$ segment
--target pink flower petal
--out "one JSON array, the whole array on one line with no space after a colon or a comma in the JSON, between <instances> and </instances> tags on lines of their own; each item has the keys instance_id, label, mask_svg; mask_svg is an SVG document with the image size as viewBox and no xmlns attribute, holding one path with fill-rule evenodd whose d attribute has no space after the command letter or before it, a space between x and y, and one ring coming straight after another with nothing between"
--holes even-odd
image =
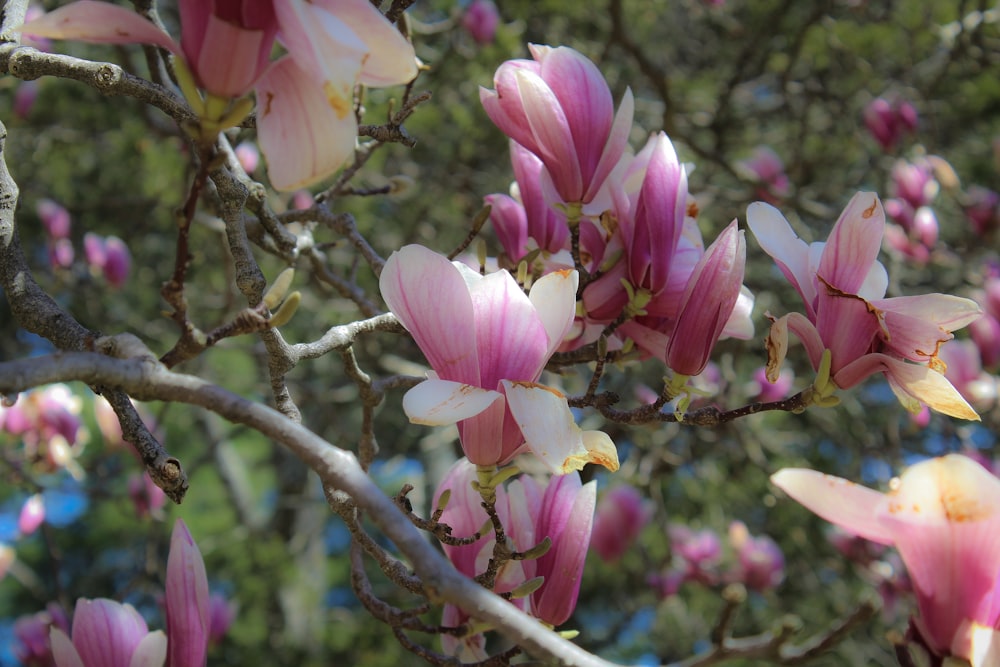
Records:
<instances>
[{"instance_id":1,"label":"pink flower petal","mask_svg":"<svg viewBox=\"0 0 1000 667\"><path fill-rule=\"evenodd\" d=\"M892 544L893 536L888 534L876 516L876 511L885 501L885 495L843 479L811 470L786 468L771 476L772 483L808 509L824 519L852 533L880 544Z\"/></svg>"},{"instance_id":2,"label":"pink flower petal","mask_svg":"<svg viewBox=\"0 0 1000 667\"><path fill-rule=\"evenodd\" d=\"M99 43L127 44L132 43L141 43L157 45L176 54L181 54L180 45L152 23L135 12L109 3L92 0L79 0L42 15L19 28L21 32L34 36Z\"/></svg>"},{"instance_id":3,"label":"pink flower petal","mask_svg":"<svg viewBox=\"0 0 1000 667\"><path fill-rule=\"evenodd\" d=\"M258 141L268 163L268 175L275 189L286 191L301 188L326 178L338 170L353 153L357 135L357 126L352 106L353 94L347 92L354 84L345 82L341 87L332 85L325 91L287 56L272 64L256 86L258 109Z\"/></svg>"}]
</instances>

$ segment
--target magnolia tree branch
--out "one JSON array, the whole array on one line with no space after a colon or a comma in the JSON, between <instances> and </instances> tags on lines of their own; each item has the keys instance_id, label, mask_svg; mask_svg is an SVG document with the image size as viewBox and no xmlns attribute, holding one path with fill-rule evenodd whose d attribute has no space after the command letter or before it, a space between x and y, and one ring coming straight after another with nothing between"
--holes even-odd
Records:
<instances>
[{"instance_id":1,"label":"magnolia tree branch","mask_svg":"<svg viewBox=\"0 0 1000 667\"><path fill-rule=\"evenodd\" d=\"M556 661L564 666L593 667L613 665L564 639L509 603L457 572L450 563L424 536L366 474L353 454L334 446L272 408L253 402L199 378L168 371L135 337L123 336L112 340L102 340L100 346L106 349L127 352L129 358L116 358L92 352L69 352L0 364L0 394L15 394L47 383L76 381L116 388L139 400L158 400L192 404L214 412L232 422L246 425L284 446L318 474L324 485L347 493L409 560L432 603L451 602L474 617L493 626L511 641L537 657Z\"/></svg>"}]
</instances>

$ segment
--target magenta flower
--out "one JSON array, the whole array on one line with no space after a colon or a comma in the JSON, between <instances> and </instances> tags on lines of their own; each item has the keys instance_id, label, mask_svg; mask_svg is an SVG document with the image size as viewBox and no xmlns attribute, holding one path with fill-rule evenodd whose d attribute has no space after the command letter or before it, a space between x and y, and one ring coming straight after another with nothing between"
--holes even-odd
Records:
<instances>
[{"instance_id":1,"label":"magenta flower","mask_svg":"<svg viewBox=\"0 0 1000 667\"><path fill-rule=\"evenodd\" d=\"M591 547L604 562L613 563L620 559L631 547L652 516L653 507L634 486L620 485L603 495L597 506L591 538Z\"/></svg>"},{"instance_id":2,"label":"magenta flower","mask_svg":"<svg viewBox=\"0 0 1000 667\"><path fill-rule=\"evenodd\" d=\"M506 270L482 276L421 246L410 245L389 257L380 277L380 287L387 304L412 335L433 369L427 380L406 393L403 408L412 422L433 425L458 424L462 448L471 462L487 467L505 463L526 449L534 453L552 472L559 474L582 468L589 461L616 470L619 466L613 441L600 431L581 431L575 424L564 394L536 383L544 366L573 323L577 277L575 270L550 273L534 283L528 296Z\"/></svg>"},{"instance_id":3,"label":"magenta flower","mask_svg":"<svg viewBox=\"0 0 1000 667\"><path fill-rule=\"evenodd\" d=\"M122 7L92 0L79 0L29 22L21 29L29 35L117 44L148 43L169 50L190 72L195 84L209 93L206 101L195 91L184 90L188 102L207 126L222 129L243 119L232 115L229 102L254 88L258 102L257 122L259 143L268 161L268 172L275 189L292 190L317 182L337 170L353 153L357 132L354 102L354 85L385 86L408 82L416 76L416 60L411 44L366 0L185 0L180 3L182 37L181 44L141 16ZM271 64L269 60L276 37L289 53Z\"/></svg>"},{"instance_id":4,"label":"magenta flower","mask_svg":"<svg viewBox=\"0 0 1000 667\"><path fill-rule=\"evenodd\" d=\"M774 321L767 342L769 353L768 374L776 379L787 348L787 333L790 328L803 343L814 369L819 369L824 350L831 351L830 377L837 388L849 389L876 372L883 372L901 403L915 413L922 402L942 413L961 418L978 420L978 416L942 374L943 366L937 357L939 346L953 338L952 332L979 318L981 310L972 300L940 294L883 298L889 279L877 257L885 228L885 214L876 194L861 192L853 196L825 242L808 245L798 237L777 209L760 201L748 207L748 224L761 245L800 293L805 306L805 315L793 313Z\"/></svg>"},{"instance_id":5,"label":"magenta flower","mask_svg":"<svg viewBox=\"0 0 1000 667\"><path fill-rule=\"evenodd\" d=\"M954 454L917 463L891 484L889 493L883 494L838 478L803 469L783 469L771 477L773 483L817 515L870 541L896 546L911 578L919 612L915 625L926 644L939 655L951 655L968 659L973 657L973 635L975 628L985 628L990 635L1000 619L1000 600L997 583L1000 572L1000 480L968 457Z\"/></svg>"},{"instance_id":6,"label":"magenta flower","mask_svg":"<svg viewBox=\"0 0 1000 667\"><path fill-rule=\"evenodd\" d=\"M486 45L493 42L500 22L499 12L493 0L473 0L469 5L462 16L461 25L472 37L475 42L480 45Z\"/></svg>"},{"instance_id":7,"label":"magenta flower","mask_svg":"<svg viewBox=\"0 0 1000 667\"><path fill-rule=\"evenodd\" d=\"M105 599L86 600L81 598L76 604L72 626L72 639L60 628L53 626L50 632L51 648L57 667L158 667L163 666L167 651L167 639L162 631L150 632L143 618L132 606Z\"/></svg>"},{"instance_id":8,"label":"magenta flower","mask_svg":"<svg viewBox=\"0 0 1000 667\"><path fill-rule=\"evenodd\" d=\"M31 667L51 667L55 664L50 641L50 633L52 628L58 628L65 632L70 632L69 622L65 612L58 603L50 602L46 607L45 611L19 617L14 623L13 631L18 643L14 648L14 654L21 664Z\"/></svg>"},{"instance_id":9,"label":"magenta flower","mask_svg":"<svg viewBox=\"0 0 1000 667\"><path fill-rule=\"evenodd\" d=\"M786 197L789 193L790 185L783 161L769 146L757 146L750 157L735 164L737 171L747 178L758 184L757 193L760 198L769 203L775 204Z\"/></svg>"},{"instance_id":10,"label":"magenta flower","mask_svg":"<svg viewBox=\"0 0 1000 667\"><path fill-rule=\"evenodd\" d=\"M903 101L890 102L884 98L879 97L872 101L864 110L863 118L865 125L873 137L885 151L890 151L902 137L904 133L914 132L918 124L918 116L915 108L909 102Z\"/></svg>"},{"instance_id":11,"label":"magenta flower","mask_svg":"<svg viewBox=\"0 0 1000 667\"><path fill-rule=\"evenodd\" d=\"M22 536L30 535L36 531L45 520L45 506L43 496L37 493L29 497L22 506L18 521L18 530Z\"/></svg>"},{"instance_id":12,"label":"magenta flower","mask_svg":"<svg viewBox=\"0 0 1000 667\"><path fill-rule=\"evenodd\" d=\"M571 48L528 45L534 60L509 60L500 66L494 76L495 90L480 88L480 99L491 120L509 137L542 159L556 193L566 204L586 204L594 199L625 149L632 120L634 102L631 91L627 90L616 115L610 89L596 66L584 56Z\"/></svg>"},{"instance_id":13,"label":"magenta flower","mask_svg":"<svg viewBox=\"0 0 1000 667\"><path fill-rule=\"evenodd\" d=\"M56 202L50 199L40 199L36 207L37 213L47 233L49 240L68 239L71 229L71 217L68 210Z\"/></svg>"},{"instance_id":14,"label":"magenta flower","mask_svg":"<svg viewBox=\"0 0 1000 667\"><path fill-rule=\"evenodd\" d=\"M779 585L783 581L785 559L780 548L773 539L765 535L754 536L750 534L745 524L739 521L733 521L728 530L731 545L736 550L737 564L730 576L734 580L742 583L752 590L763 592Z\"/></svg>"},{"instance_id":15,"label":"magenta flower","mask_svg":"<svg viewBox=\"0 0 1000 667\"><path fill-rule=\"evenodd\" d=\"M708 249L695 267L689 279L681 304L679 314L666 349L666 363L675 373L691 376L700 374L708 363L712 351L731 316L740 295L745 268L746 250L744 232L738 229L737 221L733 220Z\"/></svg>"},{"instance_id":16,"label":"magenta flower","mask_svg":"<svg viewBox=\"0 0 1000 667\"><path fill-rule=\"evenodd\" d=\"M966 201L964 205L964 212L971 223L976 234L980 236L985 236L1000 226L1000 193L978 185L971 185L966 192Z\"/></svg>"}]
</instances>

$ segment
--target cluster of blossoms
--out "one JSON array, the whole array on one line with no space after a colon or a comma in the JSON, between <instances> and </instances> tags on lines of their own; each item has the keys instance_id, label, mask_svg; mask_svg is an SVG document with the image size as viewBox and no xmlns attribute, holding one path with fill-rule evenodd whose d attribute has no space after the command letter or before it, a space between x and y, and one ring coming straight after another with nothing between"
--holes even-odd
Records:
<instances>
[{"instance_id":1,"label":"cluster of blossoms","mask_svg":"<svg viewBox=\"0 0 1000 667\"><path fill-rule=\"evenodd\" d=\"M116 44L141 43L157 45L172 53L180 87L200 122L204 140L211 144L220 130L240 123L252 107L243 100L252 90L256 95L258 140L267 160L271 185L280 190L294 190L332 175L353 153L358 130L353 98L356 84L379 87L408 83L417 75L417 63L412 46L368 0L242 0L222 3L187 0L180 2L181 39L179 43L147 19L122 7L92 0L80 0L30 21L21 28L29 36ZM288 52L272 62L270 54L278 43Z\"/></svg>"},{"instance_id":2,"label":"cluster of blossoms","mask_svg":"<svg viewBox=\"0 0 1000 667\"><path fill-rule=\"evenodd\" d=\"M733 556L724 568L722 541L716 532L710 529L693 530L687 526L676 523L668 527L673 557L671 564L663 572L649 576L649 583L664 597L675 595L684 583L692 582L703 585L713 586L724 583L739 583L754 591L763 592L775 588L783 581L785 561L782 551L773 539L765 535L752 536L745 524L739 521L735 521L730 524L728 532L729 543Z\"/></svg>"},{"instance_id":3,"label":"cluster of blossoms","mask_svg":"<svg viewBox=\"0 0 1000 667\"><path fill-rule=\"evenodd\" d=\"M572 48L531 45L533 60L507 61L494 76L495 90L481 89L481 99L489 117L511 140L511 156L516 180L509 195L490 195L485 200L492 205L491 218L510 266L532 257L535 271L545 272L576 266L588 272L580 307L569 337L560 346L564 350L592 343L608 331L609 348L623 347L629 339L644 353L661 359L679 376L694 376L703 372L716 341L722 336L749 338L754 331L749 317L753 298L742 285L746 247L734 220L706 250L696 219L697 206L688 193L686 173L669 138L662 132L651 137L643 149L634 156L626 149L634 105L631 92L627 90L616 113L609 87L594 64Z\"/></svg>"},{"instance_id":4,"label":"cluster of blossoms","mask_svg":"<svg viewBox=\"0 0 1000 667\"><path fill-rule=\"evenodd\" d=\"M891 151L904 135L913 133L918 125L918 113L912 104L905 100L896 99L890 100L880 96L870 102L863 114L864 123L871 135L885 152Z\"/></svg>"},{"instance_id":5,"label":"cluster of blossoms","mask_svg":"<svg viewBox=\"0 0 1000 667\"><path fill-rule=\"evenodd\" d=\"M127 245L119 237L113 236L104 237L88 231L83 238L84 254L87 270L93 277L101 276L111 287L120 288L126 283L130 273L132 260ZM53 200L41 199L36 206L37 214L45 231L50 265L53 269L69 269L73 267L76 254L71 237L72 220L68 210Z\"/></svg>"},{"instance_id":6,"label":"cluster of blossoms","mask_svg":"<svg viewBox=\"0 0 1000 667\"><path fill-rule=\"evenodd\" d=\"M704 246L686 173L668 136L659 132L634 156L627 149L634 100L627 90L616 112L608 85L592 62L570 48L532 45L532 60L507 61L495 72L495 89L480 89L486 113L508 137L515 181L509 194L487 195L491 220L504 251L491 274L410 245L391 255L380 276L381 294L425 355L433 371L403 398L404 410L413 423L457 426L464 456L437 490L442 520L461 536L477 534L486 520L483 499L507 529L507 550L535 557L511 560L490 573L494 590L512 595L514 603L552 626L564 622L572 611L587 543L610 562L619 558L648 520L648 508L626 487L607 496L595 524L593 487L580 485L576 472L589 462L617 470L616 447L604 433L579 429L561 391L537 383L551 354L600 341L606 350L637 347L642 355L661 359L674 374L670 390L682 393L688 378L702 373L720 336L751 338L753 297L743 285L746 245L735 219L708 248ZM833 405L835 390L853 387L872 374L883 372L902 404L913 411L924 405L953 416L977 420L975 411L942 373L941 346L982 312L972 300L940 294L885 298L888 276L878 257L886 227L886 215L876 194L860 192L850 201L825 243L805 244L775 207L761 201L749 206L748 226L803 298L805 311L773 319L767 342L769 357L758 394L787 393L793 376L782 370L790 330L799 337L818 376L810 397L815 404ZM758 591L774 587L783 579L784 557L774 541L735 522L729 531L735 564L720 572L718 536L676 529L672 537L678 564L656 580L667 594L685 581L740 582ZM456 608L447 609L444 622L473 629L444 641L448 652L468 658L484 658L482 629ZM499 547L485 538L470 544L444 546L459 571L481 577ZM781 160L762 149L746 168L775 201L788 192ZM528 453L555 477L545 486L526 476L501 486L511 476L495 470ZM540 558L533 552L547 537L549 549ZM539 588L529 586L534 577L544 578ZM549 606L558 594L558 612Z\"/></svg>"}]
</instances>

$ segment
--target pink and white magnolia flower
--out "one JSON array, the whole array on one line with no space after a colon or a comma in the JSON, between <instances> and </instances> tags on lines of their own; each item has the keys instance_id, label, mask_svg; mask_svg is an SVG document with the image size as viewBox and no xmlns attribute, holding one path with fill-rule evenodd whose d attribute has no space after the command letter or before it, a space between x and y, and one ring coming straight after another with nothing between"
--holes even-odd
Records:
<instances>
[{"instance_id":1,"label":"pink and white magnolia flower","mask_svg":"<svg viewBox=\"0 0 1000 667\"><path fill-rule=\"evenodd\" d=\"M165 595L167 631L149 632L145 620L132 606L106 599L78 600L73 618L72 639L61 629L53 627L50 634L53 653L57 667L203 667L206 663L207 646L209 638L209 597L206 573L200 552L184 522L178 519L174 526L167 566Z\"/></svg>"},{"instance_id":2,"label":"pink and white magnolia flower","mask_svg":"<svg viewBox=\"0 0 1000 667\"><path fill-rule=\"evenodd\" d=\"M1000 597L997 583L1000 576L1000 480L976 462L964 456L953 454L915 464L891 483L889 492L884 494L835 477L804 469L783 469L771 477L773 483L817 515L870 541L897 547L910 576L920 612L914 623L925 643L939 655L951 655L972 660L975 667L995 666L974 655L973 640L982 640L982 652L995 637L1000 615Z\"/></svg>"},{"instance_id":3,"label":"pink and white magnolia flower","mask_svg":"<svg viewBox=\"0 0 1000 667\"><path fill-rule=\"evenodd\" d=\"M915 413L923 402L939 412L960 418L979 420L976 413L941 373L944 364L937 358L940 346L953 338L952 331L965 326L979 317L982 311L973 300L941 294L884 298L889 275L877 258L885 227L885 214L876 194L860 192L853 197L834 226L827 241L807 244L797 236L779 210L761 201L748 206L748 224L761 245L802 296L806 314L793 313L774 320L767 342L769 352L768 373L771 380L777 377L787 349L787 332L791 329L803 343L814 369L819 369L824 350L831 350L831 379L841 390L853 387L872 374L882 372L902 404Z\"/></svg>"},{"instance_id":4,"label":"pink and white magnolia flower","mask_svg":"<svg viewBox=\"0 0 1000 667\"><path fill-rule=\"evenodd\" d=\"M616 115L610 89L594 63L570 47L552 47L532 44L528 46L534 59L505 61L497 70L494 77L495 90L480 88L480 98L486 112L501 131L541 159L555 192L566 204L586 204L593 201L625 150L632 121L634 103L631 91L627 89Z\"/></svg>"},{"instance_id":5,"label":"pink and white magnolia flower","mask_svg":"<svg viewBox=\"0 0 1000 667\"><path fill-rule=\"evenodd\" d=\"M77 601L73 617L72 639L60 628L53 626L50 632L52 654L57 667L161 667L166 659L168 639L162 631L150 632L143 617L130 604L123 604L107 599L86 600L82 598Z\"/></svg>"},{"instance_id":6,"label":"pink and white magnolia flower","mask_svg":"<svg viewBox=\"0 0 1000 667\"><path fill-rule=\"evenodd\" d=\"M78 0L32 21L21 28L28 35L106 43L146 43L162 47L184 62L198 85L223 104L202 104L200 100L189 99L201 117L218 122L222 117L210 111L225 110L227 101L256 90L258 140L268 161L268 173L274 188L292 190L317 182L335 172L353 153L358 128L354 108L354 86L359 83L373 88L405 83L417 76L416 60L412 45L366 0L183 0L180 4L182 37L180 43L141 16L124 8L93 0ZM276 37L289 53L273 62L269 60Z\"/></svg>"},{"instance_id":7,"label":"pink and white magnolia flower","mask_svg":"<svg viewBox=\"0 0 1000 667\"><path fill-rule=\"evenodd\" d=\"M618 461L614 443L601 431L582 431L575 423L562 392L536 383L545 365L569 329L574 317L577 272L566 270L550 273L534 283L528 296L506 270L484 276L423 247L411 245L391 254L380 276L380 289L389 307L410 332L434 371L404 396L403 409L412 422L433 425L458 424L463 451L473 464L491 466L506 463L527 448L555 474L564 474L592 462L617 471Z\"/></svg>"}]
</instances>

